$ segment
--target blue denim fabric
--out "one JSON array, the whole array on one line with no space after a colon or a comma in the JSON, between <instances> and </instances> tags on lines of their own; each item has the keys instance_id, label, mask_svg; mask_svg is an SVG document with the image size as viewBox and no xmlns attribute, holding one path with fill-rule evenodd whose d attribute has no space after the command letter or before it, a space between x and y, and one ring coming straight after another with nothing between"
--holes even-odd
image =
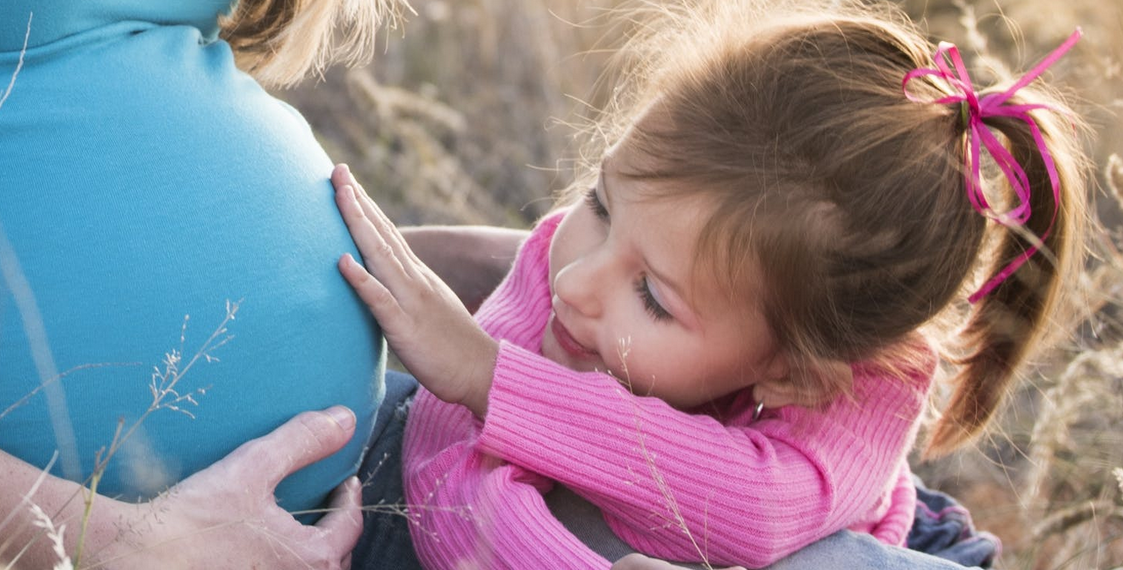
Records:
<instances>
[{"instance_id":1,"label":"blue denim fabric","mask_svg":"<svg viewBox=\"0 0 1123 570\"><path fill-rule=\"evenodd\" d=\"M844 568L848 570L963 570L964 566L951 561L912 550L886 545L878 541L871 535L843 530L818 541L769 566L769 570L804 570L830 568Z\"/></svg>"},{"instance_id":2,"label":"blue denim fabric","mask_svg":"<svg viewBox=\"0 0 1123 570\"><path fill-rule=\"evenodd\" d=\"M926 488L920 479L914 476L917 489L918 504L914 524L907 538L907 544L909 548L962 564L990 568L1002 552L1000 540L992 534L975 530L969 511L949 495Z\"/></svg>"},{"instance_id":3,"label":"blue denim fabric","mask_svg":"<svg viewBox=\"0 0 1123 570\"><path fill-rule=\"evenodd\" d=\"M374 431L358 475L363 485L364 531L352 554L352 570L392 569L397 570L422 570L414 552L409 531L409 519L396 508L405 505L401 460L404 429L408 410L418 385L413 377L403 373L387 370L385 377L386 394L376 420Z\"/></svg>"}]
</instances>

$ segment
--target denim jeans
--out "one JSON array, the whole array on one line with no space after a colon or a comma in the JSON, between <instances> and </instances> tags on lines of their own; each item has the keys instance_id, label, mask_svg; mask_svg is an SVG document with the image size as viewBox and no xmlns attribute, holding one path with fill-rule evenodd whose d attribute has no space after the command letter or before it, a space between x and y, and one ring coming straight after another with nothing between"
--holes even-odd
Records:
<instances>
[{"instance_id":1,"label":"denim jeans","mask_svg":"<svg viewBox=\"0 0 1123 570\"><path fill-rule=\"evenodd\" d=\"M907 538L908 548L931 554L966 565L975 565L988 568L995 562L1001 551L1001 544L998 538L987 532L980 532L975 529L969 511L950 496L927 488L920 479L914 476L917 489L918 503L913 526Z\"/></svg>"},{"instance_id":2,"label":"denim jeans","mask_svg":"<svg viewBox=\"0 0 1123 570\"><path fill-rule=\"evenodd\" d=\"M405 423L409 407L418 385L410 375L388 370L385 375L386 393L375 423L370 442L358 475L363 485L364 531L352 554L352 569L357 570L422 570L413 549L409 529L409 520L403 513L405 503L401 459Z\"/></svg>"}]
</instances>

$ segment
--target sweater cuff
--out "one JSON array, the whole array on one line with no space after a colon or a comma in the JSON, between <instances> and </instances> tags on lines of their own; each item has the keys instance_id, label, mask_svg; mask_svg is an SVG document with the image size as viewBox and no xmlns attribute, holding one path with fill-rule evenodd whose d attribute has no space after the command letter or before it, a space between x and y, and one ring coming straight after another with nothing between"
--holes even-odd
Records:
<instances>
[{"instance_id":1,"label":"sweater cuff","mask_svg":"<svg viewBox=\"0 0 1123 570\"><path fill-rule=\"evenodd\" d=\"M557 365L516 345L506 341L500 341L492 383L488 397L488 409L483 428L476 443L488 453L506 459L505 449L523 439L520 435L527 432L520 424L529 422L531 431L541 422L534 421L535 411L541 408L537 405L528 405L526 401L530 394L523 393L527 378L547 373L549 368Z\"/></svg>"}]
</instances>

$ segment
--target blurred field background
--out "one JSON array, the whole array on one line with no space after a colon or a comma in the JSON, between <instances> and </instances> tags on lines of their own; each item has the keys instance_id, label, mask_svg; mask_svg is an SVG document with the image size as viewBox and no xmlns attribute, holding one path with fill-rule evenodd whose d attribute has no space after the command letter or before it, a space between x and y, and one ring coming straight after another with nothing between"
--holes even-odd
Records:
<instances>
[{"instance_id":1,"label":"blurred field background","mask_svg":"<svg viewBox=\"0 0 1123 570\"><path fill-rule=\"evenodd\" d=\"M1123 324L1119 320L1123 286L1123 259L1119 252L1123 214L1123 124L1123 4L1115 0L1035 0L969 3L965 0L905 0L903 7L924 25L933 39L957 42L972 65L1016 71L1028 69L1080 25L1086 37L1047 75L1065 90L1092 128L1088 143L1099 222L1090 246L1095 257L1087 270L1074 318L1056 324L1073 335L1054 352L1039 355L1039 366L1029 372L989 435L975 447L933 462L914 461L915 470L933 487L956 494L972 510L977 526L1003 538L1002 569L1123 568ZM334 160L348 162L370 192L398 224L477 223L525 227L550 207L553 193L569 183L575 147L572 127L603 103L612 76L605 75L607 56L623 33L606 14L622 0L414 0L415 13L400 30L384 35L375 63L363 69L331 69L322 79L279 94L303 111Z\"/></svg>"}]
</instances>

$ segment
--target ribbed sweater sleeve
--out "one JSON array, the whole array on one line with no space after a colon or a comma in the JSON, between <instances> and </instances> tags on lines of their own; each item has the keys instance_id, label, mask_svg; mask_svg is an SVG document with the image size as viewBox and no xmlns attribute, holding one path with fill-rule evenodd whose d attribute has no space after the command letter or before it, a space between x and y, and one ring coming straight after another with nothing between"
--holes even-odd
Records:
<instances>
[{"instance_id":1,"label":"ribbed sweater sleeve","mask_svg":"<svg viewBox=\"0 0 1123 570\"><path fill-rule=\"evenodd\" d=\"M474 444L479 423L466 408L442 402L426 390L420 390L407 423L403 469L407 502L413 523L411 530L415 549L423 566L433 569L485 568L491 570L541 568L586 568L607 570L611 564L579 541L550 514L542 495L554 482L524 468L481 453Z\"/></svg>"},{"instance_id":2,"label":"ribbed sweater sleeve","mask_svg":"<svg viewBox=\"0 0 1123 570\"><path fill-rule=\"evenodd\" d=\"M409 414L403 448L403 473L407 501L414 524L410 527L415 548L424 566L433 569L485 568L489 569L564 568L609 569L610 563L580 542L552 516L541 495L554 485L550 479L482 453L475 444L483 423L462 406L445 403L421 388ZM560 215L544 218L522 247L511 272L475 315L483 327L496 338L508 339L527 346L541 342L542 326L508 316L509 308L549 308L548 286L541 276L548 271L546 252ZM503 323L498 328L487 323Z\"/></svg>"},{"instance_id":3,"label":"ribbed sweater sleeve","mask_svg":"<svg viewBox=\"0 0 1123 570\"><path fill-rule=\"evenodd\" d=\"M736 395L722 412L714 416L677 411L658 399L634 396L609 374L573 372L538 355L550 305L547 250L558 215L544 220L525 244L511 274L477 314L480 324L501 343L485 423L466 411L423 393L411 413L406 440L407 496L412 504L422 504L422 518L436 523L413 533L423 560L431 567L450 567L467 555L488 562L484 567L606 567L607 562L584 549L550 514L539 494L560 481L600 507L612 531L640 552L666 559L761 567L841 528L870 532L885 542L901 545L911 519L908 489L900 484L907 473L905 454L913 442L917 418L926 392L932 367L893 374L873 366L854 366L854 394L819 409L788 407L770 411L753 423L748 393ZM474 525L454 515L456 507L473 509Z\"/></svg>"},{"instance_id":4,"label":"ribbed sweater sleeve","mask_svg":"<svg viewBox=\"0 0 1123 570\"><path fill-rule=\"evenodd\" d=\"M883 517L870 528L852 527L852 530L866 531L882 542L895 545L904 546L915 517L917 497L916 487L907 461L902 461L894 487L887 497L889 504Z\"/></svg>"},{"instance_id":5,"label":"ribbed sweater sleeve","mask_svg":"<svg viewBox=\"0 0 1123 570\"><path fill-rule=\"evenodd\" d=\"M902 381L862 369L856 370L856 403L842 399L822 411L784 407L747 426L747 412L724 425L711 416L684 414L658 399L634 396L607 374L573 372L510 343L503 343L499 354L486 423L477 443L481 450L569 486L602 509L612 530L639 551L671 560L708 559L711 563L763 566L837 530L865 523L880 515L879 500L897 484L900 463L913 438L921 392Z\"/></svg>"}]
</instances>

